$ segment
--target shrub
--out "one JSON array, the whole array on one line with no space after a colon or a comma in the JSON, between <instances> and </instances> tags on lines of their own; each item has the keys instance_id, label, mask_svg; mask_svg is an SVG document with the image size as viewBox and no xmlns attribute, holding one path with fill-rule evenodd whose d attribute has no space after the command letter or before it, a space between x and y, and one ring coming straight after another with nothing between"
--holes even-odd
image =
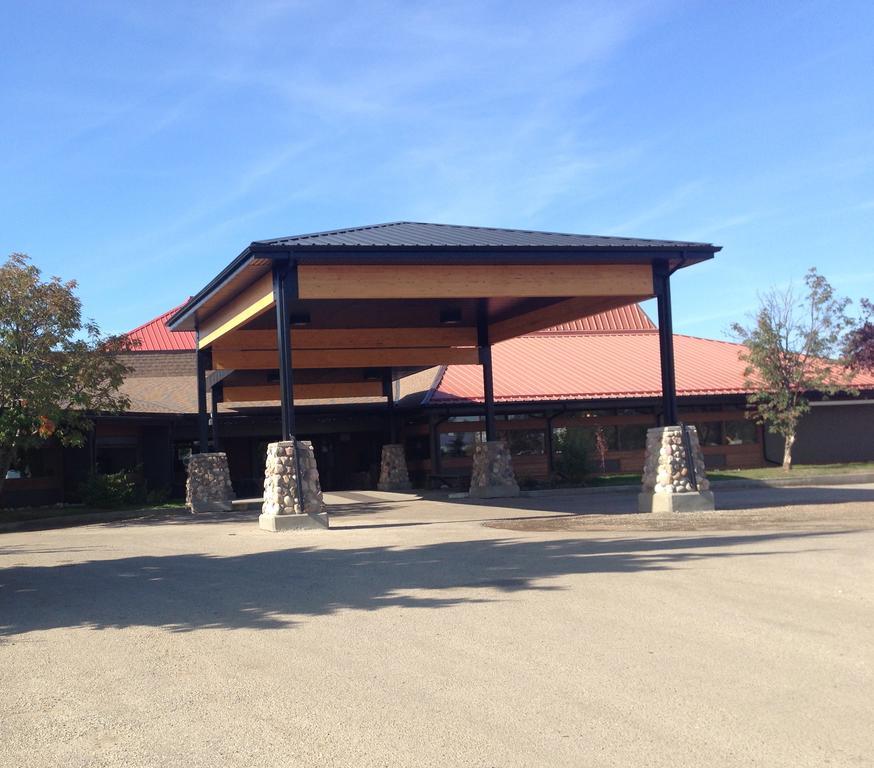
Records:
<instances>
[{"instance_id":1,"label":"shrub","mask_svg":"<svg viewBox=\"0 0 874 768\"><path fill-rule=\"evenodd\" d=\"M92 474L80 487L80 494L83 502L88 506L99 508L112 508L134 503L137 499L139 488L136 476L128 471L123 470L112 474Z\"/></svg>"},{"instance_id":2,"label":"shrub","mask_svg":"<svg viewBox=\"0 0 874 768\"><path fill-rule=\"evenodd\" d=\"M166 487L154 489L146 491L144 500L147 505L152 506L158 506L167 502L170 496L170 489Z\"/></svg>"}]
</instances>

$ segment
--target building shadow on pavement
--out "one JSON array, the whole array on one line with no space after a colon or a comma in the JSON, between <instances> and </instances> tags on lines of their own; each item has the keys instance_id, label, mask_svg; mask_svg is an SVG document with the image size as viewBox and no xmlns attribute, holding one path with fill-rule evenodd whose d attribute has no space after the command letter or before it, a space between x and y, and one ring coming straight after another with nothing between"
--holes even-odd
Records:
<instances>
[{"instance_id":1,"label":"building shadow on pavement","mask_svg":"<svg viewBox=\"0 0 874 768\"><path fill-rule=\"evenodd\" d=\"M55 628L85 627L90 628L160 627L176 632L205 628L284 629L312 617L349 609L371 611L384 608L437 609L462 604L501 600L508 593L562 589L549 580L569 575L665 571L723 558L761 558L811 548L821 536L848 535L848 530L729 535L542 540L512 538L436 543L413 547L374 546L336 549L329 546L290 546L279 550L222 557L199 553L127 557L44 566L13 565L0 570L0 637ZM3 557L16 558L13 547Z\"/></svg>"}]
</instances>

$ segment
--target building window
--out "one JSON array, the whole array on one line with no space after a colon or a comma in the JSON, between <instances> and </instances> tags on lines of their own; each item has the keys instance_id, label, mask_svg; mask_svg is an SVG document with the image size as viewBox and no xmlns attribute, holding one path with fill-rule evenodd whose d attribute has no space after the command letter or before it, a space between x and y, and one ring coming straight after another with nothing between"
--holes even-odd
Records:
<instances>
[{"instance_id":1,"label":"building window","mask_svg":"<svg viewBox=\"0 0 874 768\"><path fill-rule=\"evenodd\" d=\"M539 456L545 454L545 432L541 430L508 430L500 432L499 437L507 442L511 455L516 456Z\"/></svg>"},{"instance_id":2,"label":"building window","mask_svg":"<svg viewBox=\"0 0 874 768\"><path fill-rule=\"evenodd\" d=\"M476 432L448 432L440 434L440 452L441 456L458 458L469 457L473 455L474 447L475 443L483 439L482 433Z\"/></svg>"},{"instance_id":3,"label":"building window","mask_svg":"<svg viewBox=\"0 0 874 768\"><path fill-rule=\"evenodd\" d=\"M695 425L699 439L699 443L703 446L719 446L723 444L722 437L722 422L700 422Z\"/></svg>"},{"instance_id":4,"label":"building window","mask_svg":"<svg viewBox=\"0 0 874 768\"><path fill-rule=\"evenodd\" d=\"M124 470L132 471L137 468L139 461L139 452L137 438L132 436L121 436L117 437L97 437L95 448L95 460L98 473L111 474Z\"/></svg>"},{"instance_id":5,"label":"building window","mask_svg":"<svg viewBox=\"0 0 874 768\"><path fill-rule=\"evenodd\" d=\"M646 446L646 438L648 426L644 425L628 425L618 427L618 440L619 450L626 451L633 451L644 450Z\"/></svg>"},{"instance_id":6,"label":"building window","mask_svg":"<svg viewBox=\"0 0 874 768\"><path fill-rule=\"evenodd\" d=\"M44 478L54 476L56 467L50 452L54 450L54 445L44 446L19 452L13 459L7 472L6 479L19 479Z\"/></svg>"},{"instance_id":7,"label":"building window","mask_svg":"<svg viewBox=\"0 0 874 768\"><path fill-rule=\"evenodd\" d=\"M724 422L724 427L723 432L725 445L732 445L753 444L758 443L758 429L756 424L749 420L744 419Z\"/></svg>"}]
</instances>

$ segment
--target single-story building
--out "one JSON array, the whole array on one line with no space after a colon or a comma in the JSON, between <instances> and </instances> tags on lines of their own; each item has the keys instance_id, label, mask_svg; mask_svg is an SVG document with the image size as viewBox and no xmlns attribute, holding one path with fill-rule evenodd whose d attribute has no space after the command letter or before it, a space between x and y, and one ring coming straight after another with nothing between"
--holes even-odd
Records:
<instances>
[{"instance_id":1,"label":"single-story building","mask_svg":"<svg viewBox=\"0 0 874 768\"><path fill-rule=\"evenodd\" d=\"M561 439L570 429L585 435L592 472L639 472L643 464L646 429L659 423L661 407L658 330L638 304L632 304L496 343L493 348L494 390L499 434L507 440L520 483L544 482L557 473ZM84 449L63 448L52 443L18 458L0 496L0 506L43 504L75 499L79 484L92 471L108 472L139 468L150 488L169 488L174 498L184 495L186 458L198 447L195 333L170 331L166 323L179 306L129 331L137 349L125 357L131 371L123 387L132 404L124 415L95 415L95 428ZM411 478L417 487L464 486L470 473L472 447L483 431L482 380L477 365L435 366L395 381L392 386L397 433L405 448ZM674 334L680 419L696 426L709 468L756 467L781 462L782 443L748 419L740 344ZM306 400L298 402L298 438L313 441L323 488L330 490L374 488L378 479L381 447L390 431L385 397ZM794 454L798 463L874 460L874 376L860 376L858 398L817 401L802 423ZM242 498L260 494L267 444L278 439L281 409L276 401L245 403L209 403L219 444L210 446L227 452L235 492Z\"/></svg>"},{"instance_id":2,"label":"single-story building","mask_svg":"<svg viewBox=\"0 0 874 768\"><path fill-rule=\"evenodd\" d=\"M183 495L188 458L194 453L225 451L235 494L246 497L261 495L268 443L291 437L311 441L323 489L367 489L377 485L382 445L402 445L412 482L416 487L467 486L475 446L484 441L506 441L518 481L538 484L567 474L570 453L596 473L640 472L647 428L684 422L694 424L709 468L751 467L780 462L780 442L748 419L741 345L671 333L670 276L677 270L712 258L719 248L709 244L397 222L252 243L192 299L129 332L136 349L125 357L131 371L122 387L132 403L126 414L94 414L95 428L82 449L63 448L51 442L16 459L0 497L0 507L75 500L79 485L90 473L137 469L149 487ZM798 463L874 459L874 375L860 375L858 397L817 402L802 423L795 450ZM658 298L659 327L644 313L638 302Z\"/></svg>"}]
</instances>

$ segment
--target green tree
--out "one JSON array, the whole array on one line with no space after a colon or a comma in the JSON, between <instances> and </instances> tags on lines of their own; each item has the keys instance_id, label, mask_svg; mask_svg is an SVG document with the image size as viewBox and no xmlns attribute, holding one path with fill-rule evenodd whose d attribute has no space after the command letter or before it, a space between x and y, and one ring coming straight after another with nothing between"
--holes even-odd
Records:
<instances>
[{"instance_id":1,"label":"green tree","mask_svg":"<svg viewBox=\"0 0 874 768\"><path fill-rule=\"evenodd\" d=\"M40 270L24 254L12 254L0 268L0 491L10 465L17 452L38 446L47 439L54 438L64 445L80 445L92 425L86 414L90 412L115 412L128 408L129 400L118 391L128 369L118 358L118 354L131 348L124 337L103 336L95 323L83 319L75 281L62 282L57 276L43 282Z\"/></svg>"},{"instance_id":2,"label":"green tree","mask_svg":"<svg viewBox=\"0 0 874 768\"><path fill-rule=\"evenodd\" d=\"M857 370L865 370L874 371L874 304L868 299L863 298L860 303L861 315L856 325L847 335L845 346L845 354L851 367Z\"/></svg>"},{"instance_id":3,"label":"green tree","mask_svg":"<svg viewBox=\"0 0 874 768\"><path fill-rule=\"evenodd\" d=\"M589 458L594 447L594 438L592 430L572 427L561 427L554 430L554 450L556 454L555 468L558 474L564 479L573 483L584 484L589 474Z\"/></svg>"},{"instance_id":4,"label":"green tree","mask_svg":"<svg viewBox=\"0 0 874 768\"><path fill-rule=\"evenodd\" d=\"M753 418L785 438L783 469L792 469L792 454L800 418L810 410L809 395L814 392L829 395L842 391L851 392L851 374L842 355L845 345L845 334L854 324L847 314L849 299L838 297L827 280L812 267L805 276L806 293L800 293L792 287L784 290L773 288L760 297L760 305L747 327L737 322L731 326L732 333L747 347L741 358L748 364L745 373L747 387L753 390L747 401L754 407Z\"/></svg>"}]
</instances>

